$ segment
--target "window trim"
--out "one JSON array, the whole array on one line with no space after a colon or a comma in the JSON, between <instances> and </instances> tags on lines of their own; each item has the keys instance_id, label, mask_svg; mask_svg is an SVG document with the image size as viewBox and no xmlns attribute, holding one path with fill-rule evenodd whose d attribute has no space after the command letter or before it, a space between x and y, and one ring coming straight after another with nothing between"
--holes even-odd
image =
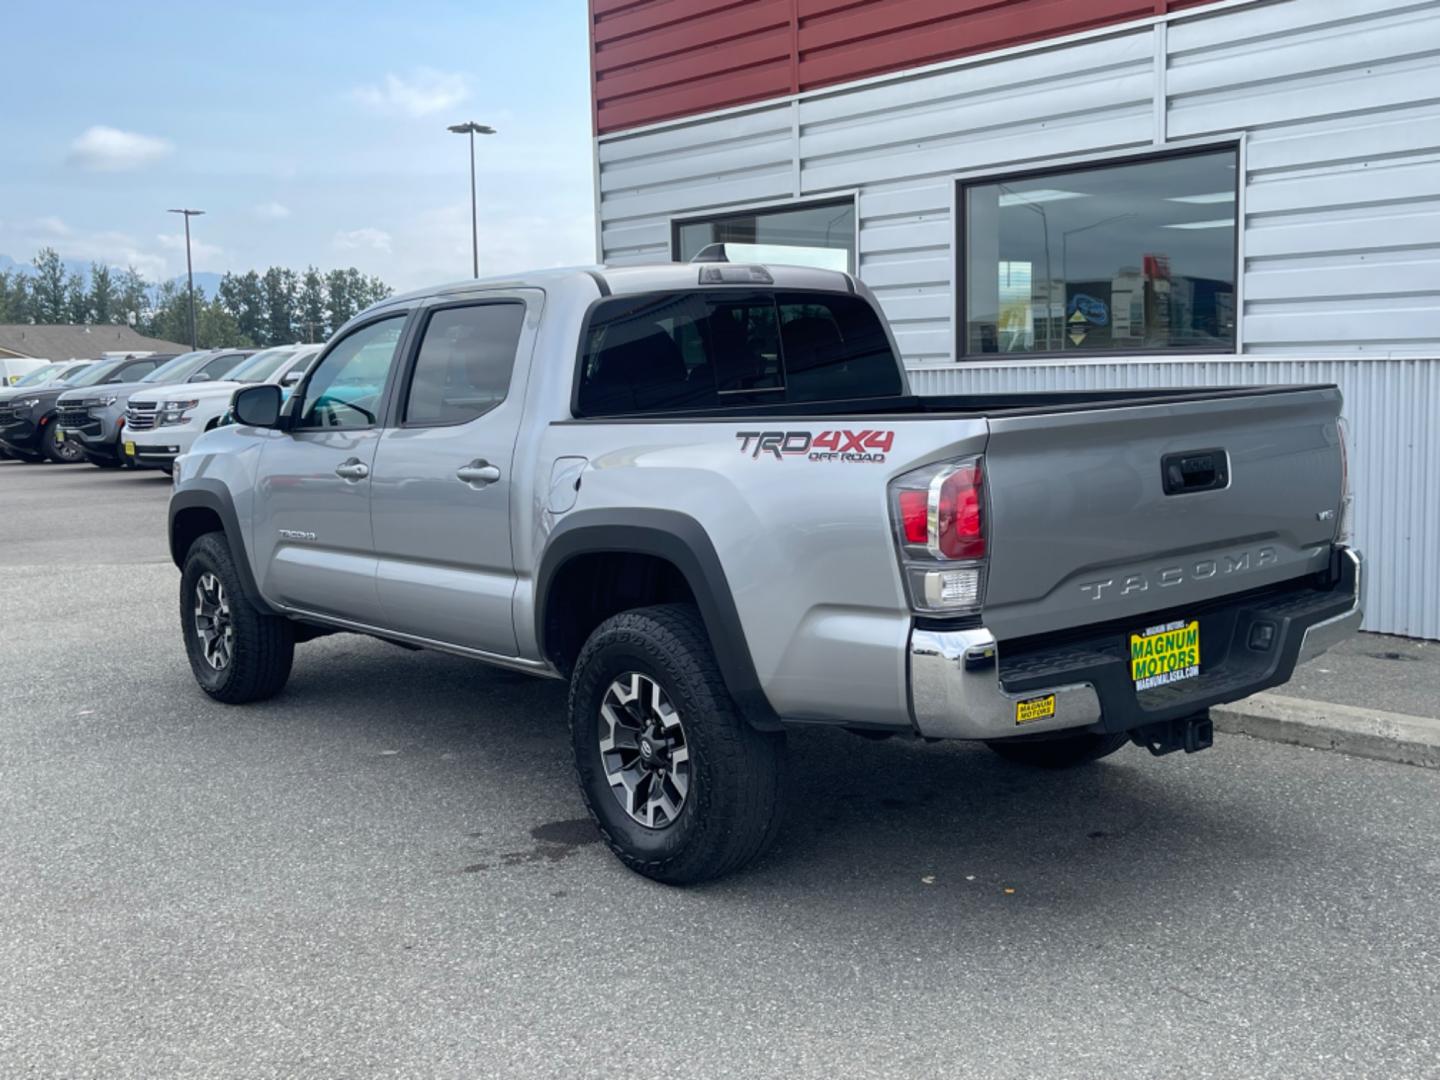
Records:
<instances>
[{"instance_id":1,"label":"window trim","mask_svg":"<svg viewBox=\"0 0 1440 1080\"><path fill-rule=\"evenodd\" d=\"M713 223L737 216L847 205L853 210L853 222L851 255L853 264L845 272L857 277L860 252L860 232L859 191L854 189L817 196L794 197L778 201L770 200L729 205L699 214L670 215L667 220L671 261L682 262L680 254L680 230L682 226Z\"/></svg>"},{"instance_id":2,"label":"window trim","mask_svg":"<svg viewBox=\"0 0 1440 1080\"><path fill-rule=\"evenodd\" d=\"M402 319L401 334L396 346L397 357L403 358L413 339L415 308L397 307L375 312L373 317L354 321L342 328L345 333L332 339L316 358L302 380L294 387L286 400L282 415L288 414L288 433L295 435L307 433L327 433L341 431L365 431L385 428L390 407L398 365L392 361L385 385L382 389L375 422L362 426L341 428L304 426L300 423L313 376L338 346L355 334L380 322L396 318Z\"/></svg>"},{"instance_id":3,"label":"window trim","mask_svg":"<svg viewBox=\"0 0 1440 1080\"><path fill-rule=\"evenodd\" d=\"M392 420L386 427L398 429L421 429L459 427L483 419L510 400L516 367L519 362L520 350L525 334L525 324L523 316L512 362L511 377L508 383L505 396L484 412L465 420L455 421L408 421L405 416L409 401L414 372L429 324L437 312L461 308L484 307L505 305L520 306L528 318L528 305L522 296L496 296L445 301L424 306L416 312L415 323L405 344L405 352L402 358L400 376L396 386Z\"/></svg>"},{"instance_id":4,"label":"window trim","mask_svg":"<svg viewBox=\"0 0 1440 1080\"><path fill-rule=\"evenodd\" d=\"M1240 355L1242 347L1242 309L1244 181L1244 139L1234 137L1216 141L1166 146L1158 149L1057 162L1019 170L971 173L955 177L952 184L954 249L952 254L954 293L952 364L979 363L1004 364L1038 360L1080 361L1094 359L1158 356ZM1062 176L1066 174L1216 154L1229 150L1235 160L1236 194L1234 221L1231 230L1234 259L1234 289L1236 308L1236 326L1232 349L1220 350L1213 345L1184 346L1151 351L1130 349L1060 350L1039 350L1022 353L974 353L969 351L968 314L965 308L968 294L968 239L966 231L966 195L969 188L1013 181Z\"/></svg>"}]
</instances>

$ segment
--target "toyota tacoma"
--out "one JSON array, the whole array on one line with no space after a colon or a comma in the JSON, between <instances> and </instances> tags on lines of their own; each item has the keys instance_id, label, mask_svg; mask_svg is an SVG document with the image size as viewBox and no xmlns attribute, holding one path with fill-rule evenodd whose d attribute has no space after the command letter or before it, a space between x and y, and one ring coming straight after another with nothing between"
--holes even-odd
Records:
<instances>
[{"instance_id":1,"label":"toyota tacoma","mask_svg":"<svg viewBox=\"0 0 1440 1080\"><path fill-rule=\"evenodd\" d=\"M235 422L202 435L177 462L168 523L188 659L201 689L220 702L251 703L282 690L298 643L335 631L352 631L566 681L575 770L586 803L609 847L636 872L673 884L713 878L752 860L774 838L785 796L787 726L831 723L868 735L979 740L1010 761L1046 768L1090 763L1133 742L1158 754L1210 745L1208 708L1286 682L1296 666L1354 631L1361 618L1361 559L1348 544L1348 494L1340 392L1329 385L938 396L912 395L891 332L865 284L839 271L717 263L549 272L388 298L341 328L288 398L276 384L242 387L231 401Z\"/></svg>"}]
</instances>

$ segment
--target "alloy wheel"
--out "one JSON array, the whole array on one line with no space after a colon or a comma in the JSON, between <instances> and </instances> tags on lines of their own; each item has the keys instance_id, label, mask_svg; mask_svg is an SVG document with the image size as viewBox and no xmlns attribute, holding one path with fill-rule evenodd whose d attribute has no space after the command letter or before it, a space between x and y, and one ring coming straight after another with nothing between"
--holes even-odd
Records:
<instances>
[{"instance_id":1,"label":"alloy wheel","mask_svg":"<svg viewBox=\"0 0 1440 1080\"><path fill-rule=\"evenodd\" d=\"M206 572L196 582L194 619L196 634L205 660L216 671L224 670L230 662L233 651L234 627L226 590L222 582L212 573Z\"/></svg>"},{"instance_id":2,"label":"alloy wheel","mask_svg":"<svg viewBox=\"0 0 1440 1080\"><path fill-rule=\"evenodd\" d=\"M681 719L663 688L654 678L634 671L618 676L607 689L600 705L599 747L605 774L613 795L631 819L647 828L662 829L677 821L690 787L691 769L689 749Z\"/></svg>"}]
</instances>

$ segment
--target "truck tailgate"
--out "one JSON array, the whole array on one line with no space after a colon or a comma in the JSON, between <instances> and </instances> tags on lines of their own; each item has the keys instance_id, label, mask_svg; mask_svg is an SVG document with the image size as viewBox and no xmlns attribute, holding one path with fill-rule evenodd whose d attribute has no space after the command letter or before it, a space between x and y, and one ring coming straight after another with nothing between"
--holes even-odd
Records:
<instances>
[{"instance_id":1,"label":"truck tailgate","mask_svg":"<svg viewBox=\"0 0 1440 1080\"><path fill-rule=\"evenodd\" d=\"M1325 568L1340 509L1342 460L1337 423L1342 398L1336 387L1257 388L1250 394L1184 398L1159 402L1020 411L992 415L986 455L991 551L983 619L1001 641L1083 625L1138 618L1146 615L1264 586Z\"/></svg>"}]
</instances>

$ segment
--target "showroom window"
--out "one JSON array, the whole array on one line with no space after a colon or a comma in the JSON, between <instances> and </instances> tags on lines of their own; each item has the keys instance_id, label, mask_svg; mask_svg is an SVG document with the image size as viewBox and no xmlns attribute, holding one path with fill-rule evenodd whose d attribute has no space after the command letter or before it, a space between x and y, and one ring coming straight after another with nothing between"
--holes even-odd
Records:
<instances>
[{"instance_id":1,"label":"showroom window","mask_svg":"<svg viewBox=\"0 0 1440 1080\"><path fill-rule=\"evenodd\" d=\"M688 261L706 247L718 243L726 243L728 260L811 266L855 272L855 207L853 198L737 212L708 218L675 222L672 248L678 261Z\"/></svg>"},{"instance_id":2,"label":"showroom window","mask_svg":"<svg viewBox=\"0 0 1440 1080\"><path fill-rule=\"evenodd\" d=\"M1231 352L1236 347L1236 223L1237 151L1229 148L962 185L964 272L961 351L967 356L1177 351Z\"/></svg>"}]
</instances>

